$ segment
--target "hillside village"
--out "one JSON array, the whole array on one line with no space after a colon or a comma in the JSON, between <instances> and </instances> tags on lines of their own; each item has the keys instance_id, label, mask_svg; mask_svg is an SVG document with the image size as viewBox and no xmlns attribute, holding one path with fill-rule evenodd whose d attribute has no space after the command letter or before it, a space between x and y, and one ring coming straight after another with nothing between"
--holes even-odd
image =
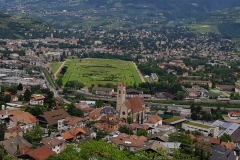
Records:
<instances>
[{"instance_id":1,"label":"hillside village","mask_svg":"<svg viewBox=\"0 0 240 160\"><path fill-rule=\"evenodd\" d=\"M53 33L48 37L40 39L19 40L5 39L0 39L0 84L1 88L0 101L1 109L0 114L1 122L0 143L4 145L0 148L8 154L21 159L32 159L37 160L42 159L63 153L65 148L72 144L76 145L80 142L102 141L112 144L122 151L128 150L132 153L142 152L159 154L159 149L163 149L167 157L174 158L176 151L180 151L183 156L202 157L208 159L237 159L239 155L239 142L240 114L238 110L240 97L239 66L239 57L235 48L237 43L227 39L212 37L208 38L202 37L191 38L182 36L167 39L171 30L176 35L180 33L170 29L166 34L155 33L145 30L129 31L129 33L119 32L108 34L104 31L91 31L86 34L84 33L85 38L55 38ZM102 58L119 59L136 62L139 71L144 77L145 82L131 86L122 81L116 86L110 84L88 87L80 84L81 88L76 88L76 83L72 86L62 86L58 84L52 72L51 62L63 62L74 58L78 59L89 58ZM147 40L155 37L156 43L151 45ZM153 53L151 46L156 44L157 49ZM130 40L137 43L126 45ZM110 45L111 42L120 42ZM90 40L88 36L95 40Z\"/></svg>"},{"instance_id":2,"label":"hillside village","mask_svg":"<svg viewBox=\"0 0 240 160\"><path fill-rule=\"evenodd\" d=\"M8 154L12 155L20 159L45 159L51 155L60 154L68 145L92 140L103 140L115 145L119 145L120 150L126 149L134 153L141 151L152 152L156 152L160 148L166 150L167 156L172 156L175 150L182 150L190 145L193 147L205 146L211 154L209 156L214 160L218 157L225 159L237 159L239 155L239 130L240 126L239 122L240 112L229 111L227 115L229 119L224 121L218 120L212 122L208 121L192 120L189 116L191 113L191 109L185 110L185 114L164 119L160 116L159 112L155 112L151 107L147 106L143 99L136 95L129 97L126 96L126 86L124 82L119 82L117 90L117 96L116 108L106 103L96 108L96 101L83 101L67 106L61 103L57 102L55 106L47 111L40 113L32 112L31 108L43 106L49 95L37 94L32 94L29 101L30 107L29 113L19 108L2 105L2 109L0 112L2 132L2 138L0 142L6 150ZM183 136L190 141L189 144L178 138L179 135ZM178 107L173 107L169 110L176 112L178 111ZM83 113L75 116L77 112ZM7 94L5 91L3 94Z\"/></svg>"}]
</instances>

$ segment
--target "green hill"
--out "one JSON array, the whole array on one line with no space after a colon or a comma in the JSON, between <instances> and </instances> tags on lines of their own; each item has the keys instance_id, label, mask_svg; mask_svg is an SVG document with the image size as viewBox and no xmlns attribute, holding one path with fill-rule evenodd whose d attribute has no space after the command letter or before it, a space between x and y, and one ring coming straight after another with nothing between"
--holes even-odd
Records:
<instances>
[{"instance_id":1,"label":"green hill","mask_svg":"<svg viewBox=\"0 0 240 160\"><path fill-rule=\"evenodd\" d=\"M38 21L28 18L17 17L13 17L9 15L0 13L0 38L6 38L19 39L30 38L41 37L45 37L50 34L49 33L47 33L51 31L51 29L46 23Z\"/></svg>"}]
</instances>

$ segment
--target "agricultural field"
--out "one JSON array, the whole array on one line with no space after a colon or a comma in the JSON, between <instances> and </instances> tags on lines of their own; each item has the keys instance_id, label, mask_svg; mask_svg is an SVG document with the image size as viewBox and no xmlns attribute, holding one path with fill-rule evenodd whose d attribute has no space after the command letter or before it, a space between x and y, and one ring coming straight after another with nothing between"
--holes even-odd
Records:
<instances>
[{"instance_id":1,"label":"agricultural field","mask_svg":"<svg viewBox=\"0 0 240 160\"><path fill-rule=\"evenodd\" d=\"M52 69L51 72L54 74L56 72L63 62L52 62L50 65Z\"/></svg>"},{"instance_id":2,"label":"agricultural field","mask_svg":"<svg viewBox=\"0 0 240 160\"><path fill-rule=\"evenodd\" d=\"M134 83L138 84L142 82L140 77L135 67L133 62L119 60L105 59L82 59L81 61L78 59L74 59L66 62L64 66L68 66L67 71L64 75L62 79L63 83L63 85L65 85L67 81L75 81L75 80L83 83L87 86L90 87L93 83L96 87L99 84L103 84L111 83L115 85L118 84L119 81L124 80L127 85L134 85Z\"/></svg>"},{"instance_id":3,"label":"agricultural field","mask_svg":"<svg viewBox=\"0 0 240 160\"><path fill-rule=\"evenodd\" d=\"M204 33L202 34L210 32L218 34L220 34L219 30L218 30L217 26L211 25L207 25L197 24L193 24L195 25L191 25L187 26L195 30L200 33Z\"/></svg>"}]
</instances>

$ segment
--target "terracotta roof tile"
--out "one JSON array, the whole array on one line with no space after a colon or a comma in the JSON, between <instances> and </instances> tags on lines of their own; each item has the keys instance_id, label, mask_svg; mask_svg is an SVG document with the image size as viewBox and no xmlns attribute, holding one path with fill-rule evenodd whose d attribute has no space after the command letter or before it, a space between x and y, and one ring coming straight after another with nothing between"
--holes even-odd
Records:
<instances>
[{"instance_id":1,"label":"terracotta roof tile","mask_svg":"<svg viewBox=\"0 0 240 160\"><path fill-rule=\"evenodd\" d=\"M38 116L41 117L45 118L47 122L51 125L55 125L59 122L56 122L61 119L65 119L66 117L70 117L70 116L64 109L60 109L58 110L54 110L46 112L45 112L41 115Z\"/></svg>"},{"instance_id":2,"label":"terracotta roof tile","mask_svg":"<svg viewBox=\"0 0 240 160\"><path fill-rule=\"evenodd\" d=\"M57 154L56 153L50 149L45 146L38 148L28 152L26 154L36 160L44 160L50 156L53 155Z\"/></svg>"},{"instance_id":3,"label":"terracotta roof tile","mask_svg":"<svg viewBox=\"0 0 240 160\"><path fill-rule=\"evenodd\" d=\"M101 112L103 108L95 108L97 109L93 109L91 113L89 113L89 117L94 120L98 119L99 117L100 119L101 113Z\"/></svg>"},{"instance_id":4,"label":"terracotta roof tile","mask_svg":"<svg viewBox=\"0 0 240 160\"><path fill-rule=\"evenodd\" d=\"M155 115L153 116L146 121L144 122L147 123L156 124L158 122L162 120L162 118L157 115Z\"/></svg>"},{"instance_id":5,"label":"terracotta roof tile","mask_svg":"<svg viewBox=\"0 0 240 160\"><path fill-rule=\"evenodd\" d=\"M133 114L144 110L143 105L145 105L145 102L143 101L144 100L138 97L133 97L128 100L130 101L125 102L125 104L127 108L132 110Z\"/></svg>"},{"instance_id":6,"label":"terracotta roof tile","mask_svg":"<svg viewBox=\"0 0 240 160\"><path fill-rule=\"evenodd\" d=\"M29 124L38 122L38 121L33 115L28 112L26 112L19 110L13 110L9 111L9 114L11 114L10 119L14 122L20 121L21 122L25 124Z\"/></svg>"},{"instance_id":7,"label":"terracotta roof tile","mask_svg":"<svg viewBox=\"0 0 240 160\"><path fill-rule=\"evenodd\" d=\"M112 143L121 145L126 146L130 146L137 147L143 145L147 140L147 138L143 136L139 136L139 137L135 135L131 135L131 136L124 133L119 134L117 137L110 139L110 140Z\"/></svg>"},{"instance_id":8,"label":"terracotta roof tile","mask_svg":"<svg viewBox=\"0 0 240 160\"><path fill-rule=\"evenodd\" d=\"M78 127L79 128L73 128L70 130L61 134L62 137L66 140L75 138L77 134L78 135L80 133L86 134L86 133L82 128Z\"/></svg>"},{"instance_id":9,"label":"terracotta roof tile","mask_svg":"<svg viewBox=\"0 0 240 160\"><path fill-rule=\"evenodd\" d=\"M57 139L58 138L46 137L48 138L44 138L41 140L41 144L42 142L46 147L50 149L54 147L63 143L65 141L61 140Z\"/></svg>"},{"instance_id":10,"label":"terracotta roof tile","mask_svg":"<svg viewBox=\"0 0 240 160\"><path fill-rule=\"evenodd\" d=\"M138 123L134 123L133 125L132 123L131 129L133 130L137 129L135 128L141 125Z\"/></svg>"}]
</instances>

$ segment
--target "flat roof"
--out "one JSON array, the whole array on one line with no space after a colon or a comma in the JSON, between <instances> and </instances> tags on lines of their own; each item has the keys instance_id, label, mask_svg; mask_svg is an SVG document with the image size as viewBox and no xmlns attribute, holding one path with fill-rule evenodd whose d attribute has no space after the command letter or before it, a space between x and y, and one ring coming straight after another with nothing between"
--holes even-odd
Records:
<instances>
[{"instance_id":1,"label":"flat roof","mask_svg":"<svg viewBox=\"0 0 240 160\"><path fill-rule=\"evenodd\" d=\"M190 121L188 121L183 123L187 124L199 127L208 129L211 128L216 128L213 126L207 125L194 122Z\"/></svg>"},{"instance_id":2,"label":"flat roof","mask_svg":"<svg viewBox=\"0 0 240 160\"><path fill-rule=\"evenodd\" d=\"M163 122L171 124L174 124L179 123L186 120L186 119L181 117L175 116L177 117L174 117L163 120Z\"/></svg>"}]
</instances>

